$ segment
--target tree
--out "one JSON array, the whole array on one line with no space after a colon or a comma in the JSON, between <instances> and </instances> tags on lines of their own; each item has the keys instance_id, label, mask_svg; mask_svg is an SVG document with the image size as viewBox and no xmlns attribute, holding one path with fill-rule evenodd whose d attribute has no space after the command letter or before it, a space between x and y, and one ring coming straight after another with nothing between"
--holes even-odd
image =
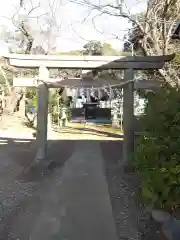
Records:
<instances>
[{"instance_id":1,"label":"tree","mask_svg":"<svg viewBox=\"0 0 180 240\"><path fill-rule=\"evenodd\" d=\"M15 7L14 11L10 17L2 17L9 20L14 27L14 31L10 31L14 33L10 35L7 26L3 26L5 30L3 34L7 41L11 43L13 42L14 47L13 52L21 51L22 53L29 54L33 48L40 43L43 43L42 47L45 49L47 54L51 53L53 49L56 49L56 40L61 29L62 22L59 21L61 14L61 7L64 1L55 0L48 2L48 6L44 7L41 0L37 1L27 0L20 0L18 5Z\"/></svg>"},{"instance_id":2,"label":"tree","mask_svg":"<svg viewBox=\"0 0 180 240\"><path fill-rule=\"evenodd\" d=\"M119 3L121 4L105 2L103 5L103 1L99 1L99 4L94 4L94 1L88 0L80 0L75 2L86 6L92 11L98 11L100 15L104 15L103 14L112 16L117 17L117 21L122 18L127 19L131 23L133 28L136 33L135 43L138 44L138 48L141 55L159 55L172 53L177 51L177 45L179 48L179 43L175 45L171 38L173 29L180 17L180 0L149 0L147 6L146 10L143 14L143 16L136 17L135 15L131 14L131 11L126 9L124 0ZM171 64L167 64L164 68L156 71L155 70L156 76L173 85L178 85L180 84L176 69L173 68Z\"/></svg>"},{"instance_id":3,"label":"tree","mask_svg":"<svg viewBox=\"0 0 180 240\"><path fill-rule=\"evenodd\" d=\"M14 13L12 17L8 18L14 26L15 27L14 32L12 30L10 31L4 27L1 30L1 35L3 40L8 43L11 43L12 47L11 46L10 51L14 51L18 52L21 49L22 52L27 54L30 53L33 43L33 38L28 18L32 12L37 8L32 6L31 5L31 9L32 10L27 13L26 14L23 10L23 2L20 2L20 6L19 6L17 11ZM8 101L7 102L7 107L11 112L20 110L19 109L20 102L22 99L24 94L21 88L14 88L12 87L12 83L13 75L17 73L19 71L18 70L12 67L8 66L2 60L1 65L1 72L4 78L5 82L4 86L3 87L6 92L8 96L7 97ZM11 73L11 77L9 78L7 73ZM14 48L13 45L17 47Z\"/></svg>"},{"instance_id":4,"label":"tree","mask_svg":"<svg viewBox=\"0 0 180 240\"><path fill-rule=\"evenodd\" d=\"M46 53L46 52L42 46L39 45L34 48L32 48L32 54L37 55L37 54L41 55L45 55Z\"/></svg>"},{"instance_id":5,"label":"tree","mask_svg":"<svg viewBox=\"0 0 180 240\"><path fill-rule=\"evenodd\" d=\"M50 4L49 2L49 12L47 9L43 9L43 7L39 2L34 4L34 1L28 0L20 0L19 3L11 17L6 18L11 22L15 29L9 30L5 25L1 30L1 35L5 42L11 45L10 51L12 52L30 54L28 53L38 54L42 54L51 53L51 49L54 48L54 43L56 40L56 36L57 32L60 28L61 24L57 25L56 13L58 13L57 6L61 6L61 2L55 0ZM34 74L33 71L22 69L19 71L13 68L2 63L1 71L5 77L8 72L11 72L11 75L16 74L14 73L20 72L24 75ZM9 88L9 97L12 99L9 101L14 109L15 109L14 105L17 106L18 96L23 92L19 89L20 92L16 91L16 94L13 93L13 88ZM41 46L35 45L36 40L43 36L45 39L48 39L48 46L46 52L43 45ZM12 75L10 79L8 78L4 79L7 87L11 84L6 81L12 80L13 76ZM49 40L49 38L53 39L53 42ZM42 11L39 14L39 9ZM46 31L51 28L51 31ZM44 43L46 41L40 41Z\"/></svg>"},{"instance_id":6,"label":"tree","mask_svg":"<svg viewBox=\"0 0 180 240\"><path fill-rule=\"evenodd\" d=\"M142 38L143 40L143 36L141 32L138 27L134 24L132 24L132 27L124 37L124 39L126 39L129 41L125 41L124 44L124 51L129 52L133 51L132 50L131 44L132 46L133 44L133 48L136 53L137 54L138 54L138 50L140 49L139 45L141 41ZM141 23L143 18L144 21L145 19L145 14L143 13L139 13L141 14L137 14L136 17ZM142 54L141 51L140 54Z\"/></svg>"},{"instance_id":7,"label":"tree","mask_svg":"<svg viewBox=\"0 0 180 240\"><path fill-rule=\"evenodd\" d=\"M25 1L20 1L19 3L10 17L6 17L11 23L13 25L14 29L8 30L7 26L4 26L1 30L1 35L4 40L11 45L11 49L9 49L13 52L17 52L21 51L23 53L28 54L30 53L33 46L35 36L34 35L34 29L32 28L32 24L34 19L38 18L38 16L35 17L34 15L36 11L40 6L39 4L35 5L34 5L32 1L27 0Z\"/></svg>"},{"instance_id":8,"label":"tree","mask_svg":"<svg viewBox=\"0 0 180 240\"><path fill-rule=\"evenodd\" d=\"M170 213L180 206L179 198L180 194L179 188L180 180L179 175L180 163L179 159L180 155L179 147L180 139L180 127L179 129L180 121L180 88L171 87L169 84L165 84L162 87L146 94L147 101L145 105L145 114L140 118L141 126L141 130L145 133L138 138L135 150L135 159L134 163L138 172L141 182L140 189L141 187L141 194L145 201L151 206L157 209L165 209L165 211L170 211Z\"/></svg>"},{"instance_id":9,"label":"tree","mask_svg":"<svg viewBox=\"0 0 180 240\"><path fill-rule=\"evenodd\" d=\"M29 54L31 51L33 45L34 39L31 28L29 19L31 14L39 7L39 5L35 6L31 5L31 7L29 11L26 11L25 4L25 2L21 0L20 1L20 5L17 14L14 14L12 18L11 17L12 22L16 29L16 32L20 34L21 35L21 39L20 46L21 48L25 47L24 52L25 54Z\"/></svg>"},{"instance_id":10,"label":"tree","mask_svg":"<svg viewBox=\"0 0 180 240\"><path fill-rule=\"evenodd\" d=\"M111 44L107 43L104 43L102 46L103 55L114 55L112 56L116 55L120 55L120 52L114 48L113 48Z\"/></svg>"},{"instance_id":11,"label":"tree","mask_svg":"<svg viewBox=\"0 0 180 240\"><path fill-rule=\"evenodd\" d=\"M90 40L92 41L90 41L86 44L85 44L83 48L84 48L83 55L103 55L103 47L100 41Z\"/></svg>"}]
</instances>

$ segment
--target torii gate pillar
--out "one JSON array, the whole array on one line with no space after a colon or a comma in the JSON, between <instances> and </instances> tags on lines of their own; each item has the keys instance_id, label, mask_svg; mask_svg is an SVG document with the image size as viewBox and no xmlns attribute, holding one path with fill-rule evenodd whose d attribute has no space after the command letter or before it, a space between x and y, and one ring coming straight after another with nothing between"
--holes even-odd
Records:
<instances>
[{"instance_id":1,"label":"torii gate pillar","mask_svg":"<svg viewBox=\"0 0 180 240\"><path fill-rule=\"evenodd\" d=\"M47 158L47 130L48 120L47 122L48 114L48 87L45 82L47 81L49 77L49 73L48 69L44 66L41 66L39 69L39 75L38 94L38 102L37 121L37 139L36 137L37 143L37 150L36 161L38 162L42 160L46 160Z\"/></svg>"},{"instance_id":2,"label":"torii gate pillar","mask_svg":"<svg viewBox=\"0 0 180 240\"><path fill-rule=\"evenodd\" d=\"M131 159L134 151L134 84L133 80L134 76L134 72L133 69L127 69L125 70L124 71L124 80L128 82L128 81L130 82L123 86L123 129L124 133L123 152L123 161L124 163L128 163Z\"/></svg>"}]
</instances>

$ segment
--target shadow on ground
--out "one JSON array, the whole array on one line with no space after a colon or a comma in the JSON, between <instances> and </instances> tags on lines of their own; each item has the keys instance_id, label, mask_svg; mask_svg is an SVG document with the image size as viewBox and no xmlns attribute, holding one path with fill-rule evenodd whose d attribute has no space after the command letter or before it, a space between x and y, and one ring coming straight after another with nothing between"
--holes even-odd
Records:
<instances>
[{"instance_id":1,"label":"shadow on ground","mask_svg":"<svg viewBox=\"0 0 180 240\"><path fill-rule=\"evenodd\" d=\"M18 167L23 170L18 174L16 179L18 180L22 180L37 181L37 180L45 177L49 172L48 167L44 173L45 169L46 168L40 168L39 170L37 166L37 172L33 166L32 171L26 171L33 163L35 159L36 155L36 141L33 139L4 138L0 138L0 152L7 153L9 157L10 156L14 163L17 163L17 167ZM49 141L48 142L48 160L53 160L54 164L54 166L59 167L61 167L68 159L72 154L74 149L75 141L71 140L51 140ZM4 160L2 159L0 161L1 162Z\"/></svg>"},{"instance_id":2,"label":"shadow on ground","mask_svg":"<svg viewBox=\"0 0 180 240\"><path fill-rule=\"evenodd\" d=\"M100 143L101 148L102 152L105 162L116 165L120 160L122 156L122 141L118 140L104 140L106 141L100 140L48 140L48 160L54 163L48 167L50 168L45 168L35 169L33 166L32 171L25 171L32 165L34 160L36 156L36 139L29 139L7 138L0 138L0 152L8 155L11 159L11 164L13 160L13 166L22 169L16 177L17 180L36 181L47 176L54 168L58 167L62 167L67 160L72 156L76 143L80 141L90 141ZM4 162L3 164L4 159L0 159L0 166L2 165L1 169L3 168ZM7 160L6 171L8 168L8 162Z\"/></svg>"},{"instance_id":3,"label":"shadow on ground","mask_svg":"<svg viewBox=\"0 0 180 240\"><path fill-rule=\"evenodd\" d=\"M24 226L25 228L27 232L31 232L31 228L33 227L32 217L25 219L21 217L29 214L38 217L42 211L42 200L40 196L46 196L38 193L42 191L51 195L51 188L54 182L54 177L57 173L56 170L61 169L74 152L77 144L83 144L87 142L95 142L100 145L102 152L109 150L113 154L109 160L112 163L117 163L119 158L121 155L122 141L80 140L48 140L48 152L49 160L53 160L53 164L48 168L40 167L36 166L30 167L36 156L36 142L34 139L4 138L0 138L0 174L0 188L1 190L0 201L3 205L0 205L0 239L12 239L11 235L25 230L21 230ZM27 235L24 235L24 239L26 239ZM20 233L22 237L24 234ZM22 222L21 227L19 224ZM106 155L106 151L103 155Z\"/></svg>"},{"instance_id":4,"label":"shadow on ground","mask_svg":"<svg viewBox=\"0 0 180 240\"><path fill-rule=\"evenodd\" d=\"M108 185L113 214L116 224L117 234L120 239L132 239L129 237L134 236L134 239L138 239L138 234L144 235L144 239L152 239L147 237L147 232L144 232L144 224L148 222L148 220L144 218L143 209L138 210L138 204L136 194L138 190L139 182L136 176L132 173L127 174L123 172L121 161L122 159L122 140L48 140L48 152L49 160L53 160L53 164L48 168L39 167L37 166L29 168L34 160L36 155L36 142L34 139L0 138L0 188L1 192L0 199L0 239L8 239L12 240L11 234L20 233L22 237L26 232L31 232L34 226L33 219L37 218L42 214L43 208L42 203L44 200L40 197L45 196L48 200L48 196L56 194L51 189L55 181L54 176L58 173L58 177L61 178L61 170L66 162L70 159L76 148L76 144L82 144L82 147L88 142L96 143L100 146L102 157L104 161L104 171ZM29 214L34 216L25 219L21 217L29 215ZM24 235L24 240L28 235ZM41 190L44 194L40 194ZM143 221L139 220L143 217ZM23 227L25 230L21 230ZM54 211L56 211L56 206Z\"/></svg>"}]
</instances>

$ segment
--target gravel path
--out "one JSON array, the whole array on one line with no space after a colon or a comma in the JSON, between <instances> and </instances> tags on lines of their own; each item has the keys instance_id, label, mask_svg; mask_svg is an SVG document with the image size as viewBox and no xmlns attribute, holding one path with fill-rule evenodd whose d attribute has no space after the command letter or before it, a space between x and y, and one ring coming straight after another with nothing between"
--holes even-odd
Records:
<instances>
[{"instance_id":1,"label":"gravel path","mask_svg":"<svg viewBox=\"0 0 180 240\"><path fill-rule=\"evenodd\" d=\"M11 235L15 228L17 219L26 225L25 231L30 231L30 226L33 225L33 219L40 214L41 208L41 198L47 195L49 188L52 184L53 172L48 170L41 174L38 169L30 171L28 174L24 174L24 170L34 159L36 151L35 141L32 136L33 130L23 126L20 119L9 116L5 116L3 120L0 124L1 128L0 133L0 240L14 240ZM75 147L75 143L74 139L79 140L92 139L100 142L101 152L104 159L105 171L107 179L114 218L119 239L122 240L160 240L159 234L157 234L158 226L152 222L149 215L139 201L137 197L138 193L138 180L135 174L130 174L124 173L122 166L118 162L122 157L122 142L116 137L94 131L90 131L86 129L79 131L65 129L58 133L51 133L49 144L49 157L55 161L55 168L60 169L73 154ZM21 216L32 216L21 220ZM25 238L21 240L27 240Z\"/></svg>"},{"instance_id":2,"label":"gravel path","mask_svg":"<svg viewBox=\"0 0 180 240\"><path fill-rule=\"evenodd\" d=\"M0 142L0 240L14 240L11 235L12 232L17 223L17 219L23 215L26 216L30 216L21 220L24 221L25 230L28 231L28 227L33 226L33 219L38 215L41 210L41 203L40 199L43 194L47 194L47 186L49 186L51 181L52 172L48 170L46 171L33 170L26 174L23 171L33 162L36 152L36 148L35 141L32 136L33 130L25 127L21 124L21 119L13 116L4 116L2 123L1 121ZM48 142L50 147L49 152L49 157L56 161L56 166L61 167L71 155L74 149L74 141L64 141L52 140ZM28 238L24 238L21 240L25 240ZM66 150L68 145L68 151Z\"/></svg>"},{"instance_id":3,"label":"gravel path","mask_svg":"<svg viewBox=\"0 0 180 240\"><path fill-rule=\"evenodd\" d=\"M125 173L123 168L121 164L122 154L122 141L107 141L101 143L101 148L104 159L105 169L109 190L114 218L116 223L116 227L119 239L122 240L166 240L162 235L161 237L160 229L160 225L153 221L144 205L140 201L138 189L139 189L139 182L137 177L135 173Z\"/></svg>"}]
</instances>

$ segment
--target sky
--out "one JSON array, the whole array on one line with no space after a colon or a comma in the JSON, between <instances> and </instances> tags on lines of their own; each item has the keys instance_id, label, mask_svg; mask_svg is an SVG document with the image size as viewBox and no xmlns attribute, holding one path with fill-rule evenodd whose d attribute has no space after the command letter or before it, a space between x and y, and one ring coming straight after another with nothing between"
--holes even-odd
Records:
<instances>
[{"instance_id":1,"label":"sky","mask_svg":"<svg viewBox=\"0 0 180 240\"><path fill-rule=\"evenodd\" d=\"M82 48L84 44L90 40L98 40L102 42L106 42L111 44L115 48L119 50L122 48L124 42L122 39L130 25L127 21L121 18L114 17L106 15L100 16L99 11L93 11L90 15L91 9L86 6L79 5L68 1L69 0L56 0L57 2L56 11L54 11L59 26L58 37L56 43L58 51L66 51L78 49ZM1 24L2 25L8 26L8 29L12 27L11 21L7 19L11 17L17 8L19 0L5 0L1 6L0 10ZM133 14L141 12L145 9L146 5L146 0L125 0L127 7ZM40 7L34 12L32 16L39 16L50 10L48 2L53 0L40 0ZM32 19L33 27L36 31L35 32L39 31L39 26L44 27L43 20L44 16L42 16L39 21L39 24L37 24L36 18ZM40 36L36 34L35 44L40 44L45 43L45 39ZM112 3L118 0L101 0L102 3L106 3L108 2ZM4 48L2 41L0 41L0 49ZM33 1L37 3L37 0L25 0L30 2ZM93 2L96 2L100 0L90 0ZM27 10L28 12L28 5Z\"/></svg>"}]
</instances>

